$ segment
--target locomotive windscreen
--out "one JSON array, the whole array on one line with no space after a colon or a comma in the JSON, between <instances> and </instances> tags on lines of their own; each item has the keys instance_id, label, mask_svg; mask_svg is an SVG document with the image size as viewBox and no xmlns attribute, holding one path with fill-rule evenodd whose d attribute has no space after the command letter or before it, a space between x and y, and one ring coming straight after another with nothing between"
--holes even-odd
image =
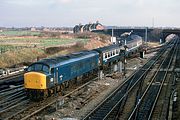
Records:
<instances>
[{"instance_id":1,"label":"locomotive windscreen","mask_svg":"<svg viewBox=\"0 0 180 120\"><path fill-rule=\"evenodd\" d=\"M34 64L28 67L28 69L29 73L31 71L41 72L45 73L49 73L49 67L47 65L41 64Z\"/></svg>"}]
</instances>

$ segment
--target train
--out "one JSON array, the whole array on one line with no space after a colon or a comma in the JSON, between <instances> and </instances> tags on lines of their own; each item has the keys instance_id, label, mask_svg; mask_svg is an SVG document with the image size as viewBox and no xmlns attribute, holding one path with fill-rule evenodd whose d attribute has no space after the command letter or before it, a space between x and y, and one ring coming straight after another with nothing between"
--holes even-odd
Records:
<instances>
[{"instance_id":1,"label":"train","mask_svg":"<svg viewBox=\"0 0 180 120\"><path fill-rule=\"evenodd\" d=\"M138 51L138 50L142 44L142 40L140 39L141 40L132 41L127 44L126 44L128 48L126 52L126 54L122 53L122 51L124 47L116 44L117 45L111 45L91 50L90 51L86 50L80 52L72 53L67 55L50 58L43 59L33 63L28 67L25 74L24 75L24 86L26 90L26 92L29 98L33 100L40 100L48 97L55 93L60 93L66 88L70 85L75 84L77 84L77 81L81 81L83 77L85 77L89 76L93 74L97 74L98 70L102 70L108 67L110 64L115 63L121 60L123 56L123 55L128 55L127 56L134 53Z\"/></svg>"}]
</instances>

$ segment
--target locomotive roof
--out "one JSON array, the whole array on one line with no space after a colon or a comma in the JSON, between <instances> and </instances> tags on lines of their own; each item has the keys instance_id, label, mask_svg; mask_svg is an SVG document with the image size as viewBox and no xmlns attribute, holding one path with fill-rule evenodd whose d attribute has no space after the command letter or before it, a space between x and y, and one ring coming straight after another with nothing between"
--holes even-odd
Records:
<instances>
[{"instance_id":1,"label":"locomotive roof","mask_svg":"<svg viewBox=\"0 0 180 120\"><path fill-rule=\"evenodd\" d=\"M117 48L121 48L120 47L119 45L111 45L109 46L102 47L100 48L94 49L95 51L102 52L112 50Z\"/></svg>"},{"instance_id":2,"label":"locomotive roof","mask_svg":"<svg viewBox=\"0 0 180 120\"><path fill-rule=\"evenodd\" d=\"M74 53L63 56L60 56L51 58L43 59L32 64L38 64L36 63L48 65L49 67L53 67L57 66L61 64L61 65L67 63L79 60L83 58L86 58L91 57L97 55L98 55L98 53L94 51L82 51L80 52Z\"/></svg>"}]
</instances>

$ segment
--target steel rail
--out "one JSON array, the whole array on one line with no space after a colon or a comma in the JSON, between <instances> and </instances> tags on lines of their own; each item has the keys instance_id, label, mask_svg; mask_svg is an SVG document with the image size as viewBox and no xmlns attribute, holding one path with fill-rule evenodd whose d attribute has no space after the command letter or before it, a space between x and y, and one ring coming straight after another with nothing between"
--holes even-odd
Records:
<instances>
[{"instance_id":1,"label":"steel rail","mask_svg":"<svg viewBox=\"0 0 180 120\"><path fill-rule=\"evenodd\" d=\"M18 73L9 75L9 76L0 77L0 82L1 84L2 80L6 80L11 79L13 78L22 76L24 72L20 72Z\"/></svg>"},{"instance_id":2,"label":"steel rail","mask_svg":"<svg viewBox=\"0 0 180 120\"><path fill-rule=\"evenodd\" d=\"M4 109L0 110L0 114L4 113L4 112L8 111L13 108L20 104L21 104L25 101L28 100L26 96L23 97L18 99L14 102L6 106L5 107Z\"/></svg>"},{"instance_id":3,"label":"steel rail","mask_svg":"<svg viewBox=\"0 0 180 120\"><path fill-rule=\"evenodd\" d=\"M142 101L146 95L151 86L155 79L163 64L165 62L168 57L167 55L166 58L166 59L164 59L157 71L152 79L152 80L149 84L142 96L139 100L135 107L131 113L128 119L129 120L133 119L133 117L136 111L139 107L142 102ZM171 46L171 50L173 47L174 46ZM170 43L170 45L171 45L171 44Z\"/></svg>"},{"instance_id":4,"label":"steel rail","mask_svg":"<svg viewBox=\"0 0 180 120\"><path fill-rule=\"evenodd\" d=\"M128 95L131 90L135 87L136 83L132 86L134 87L131 87L123 97L112 109L103 119L107 119L111 112L118 106L120 102L122 102L123 99ZM141 80L144 76L144 75L148 74L147 73L153 65L156 63L159 57L161 56L161 53L158 57L157 56L155 61L156 61L156 62L153 62L155 63L151 66L149 68L145 69L145 71L142 76L141 76L137 82L138 84L139 80ZM119 107L119 109L120 109L120 108Z\"/></svg>"},{"instance_id":5,"label":"steel rail","mask_svg":"<svg viewBox=\"0 0 180 120\"><path fill-rule=\"evenodd\" d=\"M74 93L75 92L81 90L81 89L89 84L94 81L98 79L99 78L94 78L94 79L84 84L77 88L65 95L60 97L54 97L54 98L51 102L45 103L47 102L43 103L46 104L44 106L39 108L33 112L21 118L21 120L25 120L36 114L37 114L48 107L49 106L50 106L56 103L58 99L62 99L61 100L65 99L65 97L67 97ZM26 108L8 117L8 119L9 119L13 118L19 114L20 114L25 111L31 109L33 107L34 107L40 103L37 103L33 104L33 105Z\"/></svg>"},{"instance_id":6,"label":"steel rail","mask_svg":"<svg viewBox=\"0 0 180 120\"><path fill-rule=\"evenodd\" d=\"M16 86L6 89L0 91L0 95L5 93L6 92L16 89L23 87L25 85L20 85Z\"/></svg>"},{"instance_id":7,"label":"steel rail","mask_svg":"<svg viewBox=\"0 0 180 120\"><path fill-rule=\"evenodd\" d=\"M1 94L0 95L1 95L0 98L4 98L7 96L6 100L7 99L9 99L16 96L16 94L17 96L19 92L25 92L25 89L23 88L19 88L17 89L13 90L15 91L12 90L8 92ZM5 99L1 100L3 101Z\"/></svg>"},{"instance_id":8,"label":"steel rail","mask_svg":"<svg viewBox=\"0 0 180 120\"><path fill-rule=\"evenodd\" d=\"M177 45L178 45L177 43L173 52L173 56L172 54L170 61L168 65L168 68L166 72L161 85L156 98L151 110L150 114L149 115L148 120L150 120L152 116L154 109L157 103L159 97L162 89L163 87L163 85L166 79L168 72L169 67L170 68L173 58L174 54L175 56L175 52L177 49Z\"/></svg>"}]
</instances>

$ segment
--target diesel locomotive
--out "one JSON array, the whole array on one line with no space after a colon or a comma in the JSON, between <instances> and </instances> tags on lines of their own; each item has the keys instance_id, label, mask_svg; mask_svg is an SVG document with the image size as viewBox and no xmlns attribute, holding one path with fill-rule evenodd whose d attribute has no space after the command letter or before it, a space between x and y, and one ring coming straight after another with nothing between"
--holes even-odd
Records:
<instances>
[{"instance_id":1,"label":"diesel locomotive","mask_svg":"<svg viewBox=\"0 0 180 120\"><path fill-rule=\"evenodd\" d=\"M37 100L39 100L49 96L56 92L60 92L71 84L77 84L72 82L77 80L80 77L91 74L96 73L99 69L103 69L111 63L115 62L120 61L120 60L124 54L120 53L124 46L115 45L111 45L105 47L99 48L89 51L83 51L62 56L51 58L43 59L32 64L28 67L27 71L24 75L24 86L30 99ZM129 49L126 54L130 54L138 49L142 44L142 40L137 41L128 43L127 45Z\"/></svg>"}]
</instances>

